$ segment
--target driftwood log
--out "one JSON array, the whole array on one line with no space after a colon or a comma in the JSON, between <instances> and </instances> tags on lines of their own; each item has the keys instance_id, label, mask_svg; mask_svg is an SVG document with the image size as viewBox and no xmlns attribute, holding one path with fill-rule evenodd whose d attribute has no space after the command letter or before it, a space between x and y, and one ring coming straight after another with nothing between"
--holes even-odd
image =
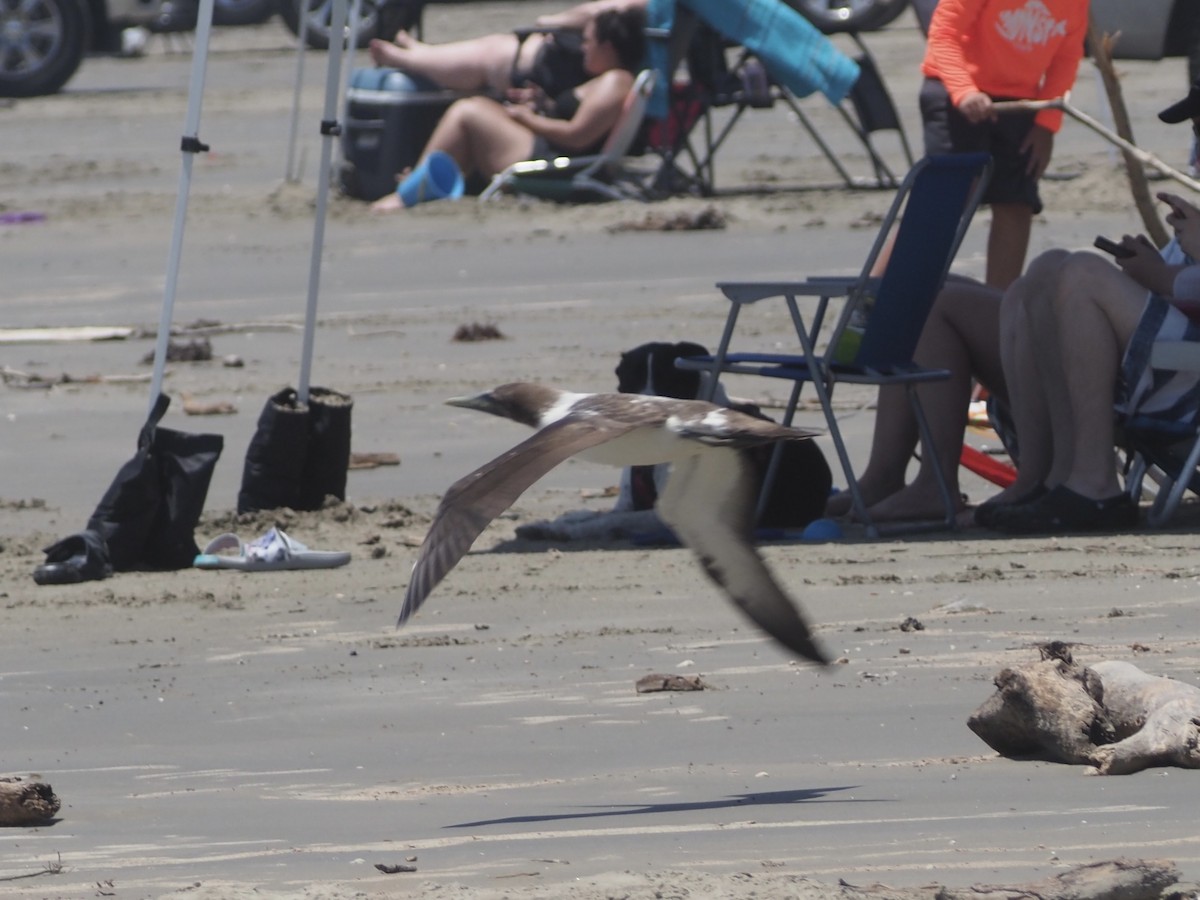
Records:
<instances>
[{"instance_id":1,"label":"driftwood log","mask_svg":"<svg viewBox=\"0 0 1200 900\"><path fill-rule=\"evenodd\" d=\"M26 781L18 777L0 777L0 826L24 826L42 824L53 818L60 808L60 802L49 784L38 781Z\"/></svg>"},{"instance_id":2,"label":"driftwood log","mask_svg":"<svg viewBox=\"0 0 1200 900\"><path fill-rule=\"evenodd\" d=\"M913 887L893 887L881 884L854 885L841 880L836 886L803 878L788 883L788 896L797 900L1178 900L1193 896L1194 885L1179 885L1179 871L1170 860L1146 860L1119 858L1078 866L1034 882L1014 885L978 885L959 887L931 884Z\"/></svg>"},{"instance_id":3,"label":"driftwood log","mask_svg":"<svg viewBox=\"0 0 1200 900\"><path fill-rule=\"evenodd\" d=\"M1103 661L1084 667L1073 660L1069 646L1057 641L1044 647L1042 660L1002 670L993 681L997 691L970 716L967 726L996 751L1005 757L1042 759L1090 766L1093 773L1108 775L1127 774L1158 765L1200 769L1200 688L1172 679L1150 675L1126 661Z\"/></svg>"}]
</instances>

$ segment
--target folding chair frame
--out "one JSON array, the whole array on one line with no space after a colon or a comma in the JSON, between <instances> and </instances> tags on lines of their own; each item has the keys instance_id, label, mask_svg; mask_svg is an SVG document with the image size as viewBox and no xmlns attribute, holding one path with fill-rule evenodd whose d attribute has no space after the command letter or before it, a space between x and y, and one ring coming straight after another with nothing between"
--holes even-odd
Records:
<instances>
[{"instance_id":1,"label":"folding chair frame","mask_svg":"<svg viewBox=\"0 0 1200 900\"><path fill-rule=\"evenodd\" d=\"M1123 437L1129 456L1129 471L1126 477L1126 489L1136 502L1141 498L1145 478L1149 477L1158 484L1154 500L1146 515L1146 523L1153 527L1164 527L1177 511L1187 489L1200 496L1200 432L1176 435L1128 430ZM1200 371L1200 344L1182 341L1156 343L1151 351L1151 364L1154 368L1178 371Z\"/></svg>"},{"instance_id":2,"label":"folding chair frame","mask_svg":"<svg viewBox=\"0 0 1200 900\"><path fill-rule=\"evenodd\" d=\"M902 182L858 277L814 277L798 282L724 282L717 285L731 305L717 351L711 356L680 359L678 368L710 372L710 396L721 373L745 374L793 380L794 384L784 413L784 424L792 423L804 382L812 381L852 497L854 510L871 538L881 533L869 515L830 401L835 384L905 385L925 450L931 456L947 516L934 527L954 528L957 504L943 478L916 386L949 377L949 371L924 369L912 362L912 355L925 321L977 207L991 171L991 160L985 153L927 157L916 164ZM783 297L801 347L801 355L729 352L742 307L772 297ZM860 343L848 362L839 361L837 348L871 303ZM847 298L822 357L816 351L831 299ZM890 241L892 227L899 220L894 249L883 278L872 277L871 272ZM818 300L809 322L802 317L797 299L802 296ZM764 496L771 488L777 456L764 483Z\"/></svg>"},{"instance_id":3,"label":"folding chair frame","mask_svg":"<svg viewBox=\"0 0 1200 900\"><path fill-rule=\"evenodd\" d=\"M698 151L690 138L692 124L681 125L681 133L673 143L657 148L663 162L654 184L662 194L678 193L682 189L707 197L716 193L715 156L747 110L771 108L778 102L784 103L848 188L896 188L901 181L874 144L871 136L875 131L896 130L906 166L912 167L914 160L904 127L872 55L858 33L849 33L861 52L856 58L861 73L847 99L835 107L850 131L858 138L871 162L874 177L866 179L852 175L803 109L798 98L781 85L766 79L758 91L745 89L741 75L762 65L744 48L733 66L726 71L727 83L723 88L692 70L689 84L677 86L670 100L672 118L688 120L692 104L699 103L703 108L699 116L704 144ZM732 105L735 110L719 129L715 126L713 110ZM691 172L683 170L678 161L686 159ZM699 40L712 40L711 35L701 30ZM694 38L696 25L693 21L689 35Z\"/></svg>"}]
</instances>

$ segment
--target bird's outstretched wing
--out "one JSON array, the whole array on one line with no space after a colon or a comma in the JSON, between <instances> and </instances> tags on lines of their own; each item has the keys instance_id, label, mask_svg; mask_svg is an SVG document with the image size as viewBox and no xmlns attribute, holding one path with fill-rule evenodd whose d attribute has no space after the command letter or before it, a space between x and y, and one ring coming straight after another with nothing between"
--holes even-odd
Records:
<instances>
[{"instance_id":1,"label":"bird's outstretched wing","mask_svg":"<svg viewBox=\"0 0 1200 900\"><path fill-rule=\"evenodd\" d=\"M674 464L666 487L657 505L661 517L696 555L706 573L746 615L778 642L806 658L826 665L830 661L812 637L810 629L797 605L782 589L751 542L758 484L744 455L733 449L714 449Z\"/></svg>"},{"instance_id":2,"label":"bird's outstretched wing","mask_svg":"<svg viewBox=\"0 0 1200 900\"><path fill-rule=\"evenodd\" d=\"M613 422L608 429L598 429L587 423L564 419L539 431L523 442L454 483L445 494L418 555L399 616L398 625L402 625L423 603L430 593L467 552L474 541L490 522L511 506L526 489L557 465L578 452L613 439L623 433Z\"/></svg>"}]
</instances>

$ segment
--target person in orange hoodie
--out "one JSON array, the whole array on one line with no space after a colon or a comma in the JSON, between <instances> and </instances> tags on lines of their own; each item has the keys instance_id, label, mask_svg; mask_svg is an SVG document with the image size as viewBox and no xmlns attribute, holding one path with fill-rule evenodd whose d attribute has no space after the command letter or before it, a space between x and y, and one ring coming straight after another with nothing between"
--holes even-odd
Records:
<instances>
[{"instance_id":1,"label":"person in orange hoodie","mask_svg":"<svg viewBox=\"0 0 1200 900\"><path fill-rule=\"evenodd\" d=\"M1042 210L1037 183L1050 162L1054 136L1063 122L1061 110L998 113L993 105L996 101L1020 99L1049 99L1061 96L1072 87L1083 52L1088 20L1088 0L940 0L932 15L922 72L926 77L919 96L926 154L988 151L994 158L994 170L984 201L991 206L992 220L987 249L986 282L1003 290L1021 274L1027 253L1033 216Z\"/></svg>"}]
</instances>

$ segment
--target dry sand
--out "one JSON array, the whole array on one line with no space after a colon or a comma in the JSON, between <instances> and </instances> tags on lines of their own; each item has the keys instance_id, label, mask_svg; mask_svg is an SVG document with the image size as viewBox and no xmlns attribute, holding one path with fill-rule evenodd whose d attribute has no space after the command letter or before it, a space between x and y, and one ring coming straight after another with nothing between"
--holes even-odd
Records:
<instances>
[{"instance_id":1,"label":"dry sand","mask_svg":"<svg viewBox=\"0 0 1200 900\"><path fill-rule=\"evenodd\" d=\"M351 472L347 505L279 521L309 546L353 552L345 570L249 576L226 572L133 573L74 587L36 587L30 576L45 544L80 527L133 444L148 401L146 383L87 382L88 375L143 375L152 339L2 346L3 366L61 382L48 389L2 388L0 514L0 772L41 773L64 801L54 825L0 833L0 897L785 897L800 894L798 882L1013 883L1118 854L1175 858L1188 879L1200 879L1194 773L1159 769L1124 778L1088 778L1072 767L997 759L964 725L1002 664L1028 659L1042 639L1076 640L1079 659L1132 658L1149 671L1195 682L1200 663L1195 514L1167 533L1009 541L970 532L900 541L770 545L765 553L843 663L824 673L794 663L729 610L683 550L534 544L513 539L515 524L605 502L582 496L615 483L615 471L565 464L495 524L404 632L392 626L417 544L442 489L522 436L520 427L440 405L445 397L514 379L541 379L578 389L608 389L619 351L647 339L716 341L725 310L711 284L720 279L853 272L889 195L845 190L783 109L748 114L719 161L720 183L796 188L663 204L564 208L513 201L431 206L380 221L341 197L330 202L313 381L354 395L354 449L399 453L401 466ZM200 135L214 150L196 161L175 319L245 326L212 336L216 357L238 354L246 365L172 364L168 426L227 437L198 539L231 529L251 538L274 520L232 518L244 450L265 397L297 376L309 257L324 57L306 61L300 184L283 184L295 54L281 24L215 33ZM152 334L158 320L177 183L190 58L156 41L144 60L89 59L64 94L0 108L0 212L45 212L45 222L0 227L5 327L129 326ZM1091 133L1070 125L1060 137L1036 245L1087 246L1093 235L1139 231L1112 153ZM1123 64L1139 142L1179 163L1187 140L1152 116L1184 87L1182 62ZM919 36L909 19L870 39L915 139ZM447 37L528 22L546 3L449 5L431 10L428 33ZM712 203L729 221L720 232L613 231L652 212L694 214ZM872 420L869 393L838 393L856 457L864 459ZM702 675L713 691L636 695L636 678L654 671ZM788 340L784 314L764 307L743 326L761 347ZM866 165L822 100L804 106L859 172ZM970 234L957 268L979 275L987 213ZM231 417L185 418L182 395L238 407ZM504 341L451 343L456 327L492 323ZM745 382L734 389L769 403L782 400L781 387ZM1098 92L1086 68L1075 101L1096 112ZM963 487L976 502L990 489L970 477ZM386 875L374 866L408 863L418 872Z\"/></svg>"}]
</instances>

